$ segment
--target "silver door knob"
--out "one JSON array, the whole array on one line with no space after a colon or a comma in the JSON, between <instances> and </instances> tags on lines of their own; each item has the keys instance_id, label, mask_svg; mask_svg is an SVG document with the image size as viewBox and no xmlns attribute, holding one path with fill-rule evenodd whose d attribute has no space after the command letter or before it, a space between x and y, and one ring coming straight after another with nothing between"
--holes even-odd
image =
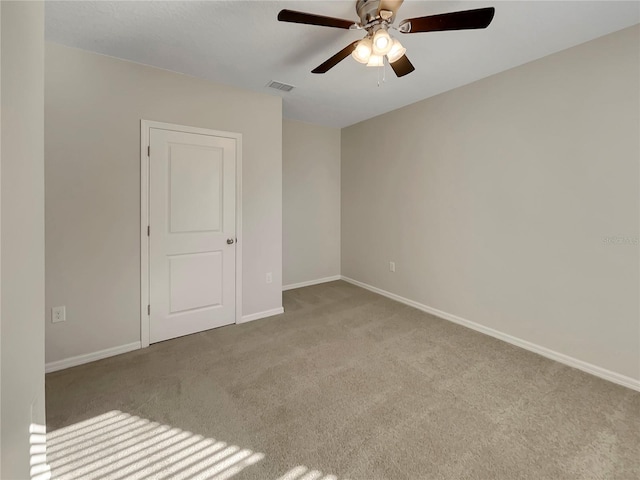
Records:
<instances>
[{"instance_id":1,"label":"silver door knob","mask_svg":"<svg viewBox=\"0 0 640 480\"><path fill-rule=\"evenodd\" d=\"M229 238L228 240L227 238L227 244L232 245L234 243L234 239L233 238Z\"/></svg>"}]
</instances>

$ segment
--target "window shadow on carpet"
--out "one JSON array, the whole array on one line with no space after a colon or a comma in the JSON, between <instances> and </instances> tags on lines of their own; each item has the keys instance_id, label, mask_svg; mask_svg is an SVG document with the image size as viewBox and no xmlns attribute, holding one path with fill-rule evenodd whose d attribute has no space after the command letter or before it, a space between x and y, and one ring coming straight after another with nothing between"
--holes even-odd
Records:
<instances>
[{"instance_id":1,"label":"window shadow on carpet","mask_svg":"<svg viewBox=\"0 0 640 480\"><path fill-rule=\"evenodd\" d=\"M89 480L93 479L118 480L226 480L263 460L265 454L186 431L115 410L57 430L47 434L46 459L51 471L51 478L55 480ZM327 475L299 464L276 480L340 480L334 475Z\"/></svg>"}]
</instances>

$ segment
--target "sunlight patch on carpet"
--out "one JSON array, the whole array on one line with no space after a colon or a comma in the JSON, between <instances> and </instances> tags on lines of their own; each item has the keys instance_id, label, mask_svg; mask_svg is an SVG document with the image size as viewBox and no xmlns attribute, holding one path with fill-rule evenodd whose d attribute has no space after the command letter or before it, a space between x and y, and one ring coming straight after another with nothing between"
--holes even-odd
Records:
<instances>
[{"instance_id":1,"label":"sunlight patch on carpet","mask_svg":"<svg viewBox=\"0 0 640 480\"><path fill-rule=\"evenodd\" d=\"M225 480L234 476L242 470L263 460L264 454L192 433L118 411L111 411L102 415L68 426L47 434L47 461L51 469L52 478L58 480L100 479L109 480Z\"/></svg>"},{"instance_id":2,"label":"sunlight patch on carpet","mask_svg":"<svg viewBox=\"0 0 640 480\"><path fill-rule=\"evenodd\" d=\"M282 476L276 480L339 480L337 476L333 475L326 475L322 472L318 470L310 470L305 466L299 465L286 473ZM344 480L349 480L345 478Z\"/></svg>"},{"instance_id":3,"label":"sunlight patch on carpet","mask_svg":"<svg viewBox=\"0 0 640 480\"><path fill-rule=\"evenodd\" d=\"M46 431L46 427L43 425L32 423L29 428L30 456L30 474L31 480L49 480L51 476L50 466L46 463L47 459L46 454L46 444L47 440Z\"/></svg>"}]
</instances>

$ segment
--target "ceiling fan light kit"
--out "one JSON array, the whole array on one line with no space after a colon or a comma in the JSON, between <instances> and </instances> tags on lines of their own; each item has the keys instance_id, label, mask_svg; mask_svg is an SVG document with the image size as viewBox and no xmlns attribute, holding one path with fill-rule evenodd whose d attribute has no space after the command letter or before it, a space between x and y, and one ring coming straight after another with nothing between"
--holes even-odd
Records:
<instances>
[{"instance_id":1,"label":"ceiling fan light kit","mask_svg":"<svg viewBox=\"0 0 640 480\"><path fill-rule=\"evenodd\" d=\"M369 62L370 57L372 53L372 41L370 37L367 37L362 40L358 42L352 54L353 58L360 63L365 64Z\"/></svg>"},{"instance_id":2,"label":"ceiling fan light kit","mask_svg":"<svg viewBox=\"0 0 640 480\"><path fill-rule=\"evenodd\" d=\"M358 42L351 56L357 61L368 66L383 66L385 55L389 63L393 63L403 56L406 50L398 40L391 37L385 29L379 29L372 37L368 36Z\"/></svg>"},{"instance_id":3,"label":"ceiling fan light kit","mask_svg":"<svg viewBox=\"0 0 640 480\"><path fill-rule=\"evenodd\" d=\"M479 29L486 28L493 19L496 10L492 7L425 16L403 20L397 29L393 25L397 12L404 0L356 0L356 10L361 22L352 22L347 20L285 9L279 12L278 20L284 22L306 24L353 30L364 30L368 33L362 40L354 42L314 69L312 73L323 74L350 55L357 61L368 66L382 66L386 57L396 76L401 77L413 72L415 68L406 56L406 48L388 33L390 28L404 34L439 31Z\"/></svg>"},{"instance_id":4,"label":"ceiling fan light kit","mask_svg":"<svg viewBox=\"0 0 640 480\"><path fill-rule=\"evenodd\" d=\"M390 50L392 45L392 40L388 32L386 27L380 27L375 33L373 37L373 53L377 55L383 56L387 54Z\"/></svg>"},{"instance_id":5,"label":"ceiling fan light kit","mask_svg":"<svg viewBox=\"0 0 640 480\"><path fill-rule=\"evenodd\" d=\"M371 55L367 64L368 67L380 67L384 65L384 57L381 55L372 54L374 55Z\"/></svg>"},{"instance_id":6,"label":"ceiling fan light kit","mask_svg":"<svg viewBox=\"0 0 640 480\"><path fill-rule=\"evenodd\" d=\"M406 48L402 46L402 45L397 39L393 39L393 43L390 50L386 55L390 64L395 62L405 55L406 51Z\"/></svg>"}]
</instances>

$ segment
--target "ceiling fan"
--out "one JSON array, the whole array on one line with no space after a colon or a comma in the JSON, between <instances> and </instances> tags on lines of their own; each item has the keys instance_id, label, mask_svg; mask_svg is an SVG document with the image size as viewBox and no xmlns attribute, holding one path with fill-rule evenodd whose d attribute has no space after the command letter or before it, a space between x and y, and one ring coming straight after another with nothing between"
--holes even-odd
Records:
<instances>
[{"instance_id":1,"label":"ceiling fan","mask_svg":"<svg viewBox=\"0 0 640 480\"><path fill-rule=\"evenodd\" d=\"M359 62L371 66L383 66L385 57L396 75L402 77L414 71L414 67L405 54L406 50L398 40L390 36L389 29L396 30L403 34L437 31L474 29L485 29L492 21L495 11L493 7L454 12L402 20L397 28L393 25L397 12L404 0L356 0L356 11L360 19L359 22L284 9L279 12L278 20L284 22L297 23L355 30L366 30L366 35L363 39L355 41L314 69L312 73L321 74L325 73L350 55Z\"/></svg>"}]
</instances>

